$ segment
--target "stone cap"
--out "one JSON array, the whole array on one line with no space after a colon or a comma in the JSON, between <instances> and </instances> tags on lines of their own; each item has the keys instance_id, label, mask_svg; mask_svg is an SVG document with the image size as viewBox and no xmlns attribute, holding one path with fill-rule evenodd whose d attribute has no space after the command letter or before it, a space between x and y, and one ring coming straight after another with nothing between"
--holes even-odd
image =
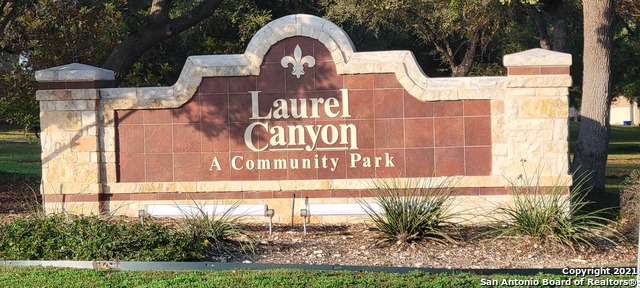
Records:
<instances>
[{"instance_id":1,"label":"stone cap","mask_svg":"<svg viewBox=\"0 0 640 288\"><path fill-rule=\"evenodd\" d=\"M564 53L538 48L511 54L505 55L503 59L503 65L506 67L523 67L530 66L541 67L545 66L564 67L572 66L572 58L571 54Z\"/></svg>"},{"instance_id":2,"label":"stone cap","mask_svg":"<svg viewBox=\"0 0 640 288\"><path fill-rule=\"evenodd\" d=\"M105 80L108 81L114 81L115 76L113 71L88 65L77 63L70 64L54 67L42 70L36 71L35 75L36 81L41 82L85 82Z\"/></svg>"}]
</instances>

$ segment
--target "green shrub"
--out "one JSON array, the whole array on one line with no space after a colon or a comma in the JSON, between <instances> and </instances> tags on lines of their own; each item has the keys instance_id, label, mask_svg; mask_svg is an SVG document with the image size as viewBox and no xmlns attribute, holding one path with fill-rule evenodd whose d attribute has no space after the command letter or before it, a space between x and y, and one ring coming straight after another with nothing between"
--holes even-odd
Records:
<instances>
[{"instance_id":1,"label":"green shrub","mask_svg":"<svg viewBox=\"0 0 640 288\"><path fill-rule=\"evenodd\" d=\"M33 216L0 225L0 254L0 258L16 260L117 260L140 261L189 261L202 259L201 244L182 232L168 227L162 223L148 219L143 226L140 222L128 222L123 218L113 218L102 216L83 216L59 214L50 216Z\"/></svg>"},{"instance_id":2,"label":"green shrub","mask_svg":"<svg viewBox=\"0 0 640 288\"><path fill-rule=\"evenodd\" d=\"M451 212L451 203L450 198L453 188L448 186L451 182L447 179L441 182L418 180L413 183L409 180L404 183L399 183L395 180L388 181L379 179L375 181L373 187L369 189L373 194L377 203L369 202L362 198L358 201L371 218L374 224L381 231L380 242L394 243L400 245L425 239L441 242L454 242L445 224L454 216ZM377 212L375 205L380 205L382 212Z\"/></svg>"},{"instance_id":3,"label":"green shrub","mask_svg":"<svg viewBox=\"0 0 640 288\"><path fill-rule=\"evenodd\" d=\"M585 179L574 179L572 190L567 194L568 182L563 182L559 176L557 182L550 186L542 186L540 182L540 168L535 172L534 177L530 177L526 172L520 175L517 180L509 180L509 190L513 200L512 205L506 204L497 208L497 213L502 216L506 216L506 220L499 220L495 227L498 237L509 235L534 237L547 242L570 248L575 250L576 245L585 245L591 247L596 243L603 240L607 242L614 243L618 235L610 229L611 220L599 216L605 209L590 212L583 208L591 203L585 199L587 191L584 187Z\"/></svg>"},{"instance_id":4,"label":"green shrub","mask_svg":"<svg viewBox=\"0 0 640 288\"><path fill-rule=\"evenodd\" d=\"M621 223L621 230L626 236L637 237L638 231L638 222L640 218L640 171L636 170L633 170L623 183L624 187L621 194L620 198L621 214L622 218Z\"/></svg>"}]
</instances>

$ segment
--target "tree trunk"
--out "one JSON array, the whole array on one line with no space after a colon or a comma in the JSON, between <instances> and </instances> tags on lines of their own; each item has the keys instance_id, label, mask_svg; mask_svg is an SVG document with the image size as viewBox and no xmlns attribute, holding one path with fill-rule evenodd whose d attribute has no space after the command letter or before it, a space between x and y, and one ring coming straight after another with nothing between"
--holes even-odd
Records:
<instances>
[{"instance_id":1,"label":"tree trunk","mask_svg":"<svg viewBox=\"0 0 640 288\"><path fill-rule=\"evenodd\" d=\"M546 11L548 12L552 19L554 29L553 30L553 50L560 52L568 52L568 22L563 2L562 0L549 0L544 2ZM608 0L601 0L606 1Z\"/></svg>"},{"instance_id":2,"label":"tree trunk","mask_svg":"<svg viewBox=\"0 0 640 288\"><path fill-rule=\"evenodd\" d=\"M577 141L571 171L578 177L585 176L589 177L586 184L592 188L591 197L601 195L604 191L606 164L608 152L608 145L610 130L609 115L612 91L611 78L611 60L613 25L613 5L612 0L583 0L584 29L584 56L583 91L581 113L581 122L579 136Z\"/></svg>"},{"instance_id":3,"label":"tree trunk","mask_svg":"<svg viewBox=\"0 0 640 288\"><path fill-rule=\"evenodd\" d=\"M147 51L156 44L172 37L189 28L212 15L217 8L221 4L222 0L210 0L204 1L189 11L176 18L171 19L169 16L169 11L172 1L164 0L154 0L151 6L150 11L149 22L141 26L132 34L123 39L121 43L116 46L102 66L107 69L114 71L116 78L116 83L126 75L137 60Z\"/></svg>"},{"instance_id":4,"label":"tree trunk","mask_svg":"<svg viewBox=\"0 0 640 288\"><path fill-rule=\"evenodd\" d=\"M526 6L530 6L530 14L533 19L535 23L536 29L538 33L538 37L541 49L551 50L551 44L549 38L546 21L545 22L543 13L538 11L534 6L528 5Z\"/></svg>"}]
</instances>

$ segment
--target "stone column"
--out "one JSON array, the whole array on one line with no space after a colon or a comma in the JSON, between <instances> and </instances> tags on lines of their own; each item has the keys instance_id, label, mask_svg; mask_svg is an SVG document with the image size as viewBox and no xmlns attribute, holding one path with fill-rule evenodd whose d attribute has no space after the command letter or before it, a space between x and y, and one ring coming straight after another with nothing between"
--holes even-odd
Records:
<instances>
[{"instance_id":1,"label":"stone column","mask_svg":"<svg viewBox=\"0 0 640 288\"><path fill-rule=\"evenodd\" d=\"M507 175L516 176L523 173L523 167L530 177L539 170L535 176L552 177L567 176L569 172L568 135L568 89L572 84L572 80L569 74L572 61L571 55L542 49L535 49L504 56L504 66L508 68L505 101L505 123L507 143L508 166Z\"/></svg>"},{"instance_id":2,"label":"stone column","mask_svg":"<svg viewBox=\"0 0 640 288\"><path fill-rule=\"evenodd\" d=\"M100 197L101 191L100 170L99 131L97 126L99 118L98 110L100 98L99 88L114 87L114 72L86 65L75 63L38 71L35 76L38 83L36 97L40 105L40 116L42 157L42 179L41 190L44 200L46 213L69 212L80 214L100 213Z\"/></svg>"}]
</instances>

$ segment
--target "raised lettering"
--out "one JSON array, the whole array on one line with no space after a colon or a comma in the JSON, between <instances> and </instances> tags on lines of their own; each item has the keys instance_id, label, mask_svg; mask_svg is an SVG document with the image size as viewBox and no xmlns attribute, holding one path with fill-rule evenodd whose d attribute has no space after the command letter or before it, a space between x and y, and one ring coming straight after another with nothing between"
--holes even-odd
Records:
<instances>
[{"instance_id":1,"label":"raised lettering","mask_svg":"<svg viewBox=\"0 0 640 288\"><path fill-rule=\"evenodd\" d=\"M251 95L252 99L252 115L250 119L254 120L261 119L270 119L271 117L271 111L270 109L268 114L264 116L259 116L259 93L262 91L248 91Z\"/></svg>"},{"instance_id":2,"label":"raised lettering","mask_svg":"<svg viewBox=\"0 0 640 288\"><path fill-rule=\"evenodd\" d=\"M214 157L210 166L210 167L209 171L213 171L215 167L215 170L219 171L223 170L221 168L218 160L217 157Z\"/></svg>"},{"instance_id":3,"label":"raised lettering","mask_svg":"<svg viewBox=\"0 0 640 288\"><path fill-rule=\"evenodd\" d=\"M264 128L266 130L268 129L268 125L264 123L259 122L255 122L251 124L250 124L245 131L244 135L244 139L245 143L250 150L255 151L264 151L269 146L266 144L261 148L257 148L253 143L252 134L253 136L253 130L256 126L260 126Z\"/></svg>"}]
</instances>

